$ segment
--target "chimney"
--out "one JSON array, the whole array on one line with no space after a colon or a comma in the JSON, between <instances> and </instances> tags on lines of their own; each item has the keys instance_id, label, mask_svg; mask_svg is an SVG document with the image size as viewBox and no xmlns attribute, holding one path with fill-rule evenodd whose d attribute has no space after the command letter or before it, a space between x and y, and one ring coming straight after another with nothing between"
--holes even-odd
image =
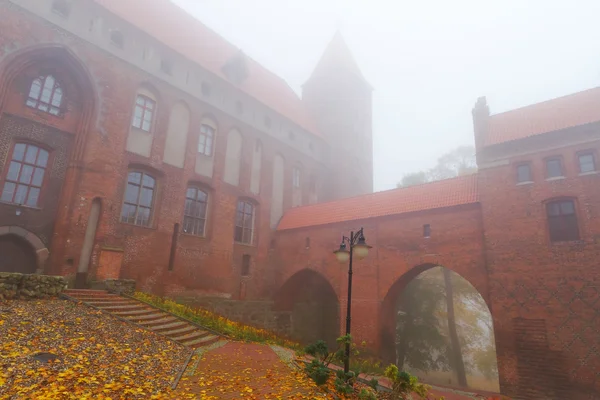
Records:
<instances>
[{"instance_id":1,"label":"chimney","mask_svg":"<svg viewBox=\"0 0 600 400\"><path fill-rule=\"evenodd\" d=\"M475 143L476 151L479 154L479 149L485 145L486 139L488 132L488 128L490 115L490 111L485 96L483 96L478 98L472 111Z\"/></svg>"}]
</instances>

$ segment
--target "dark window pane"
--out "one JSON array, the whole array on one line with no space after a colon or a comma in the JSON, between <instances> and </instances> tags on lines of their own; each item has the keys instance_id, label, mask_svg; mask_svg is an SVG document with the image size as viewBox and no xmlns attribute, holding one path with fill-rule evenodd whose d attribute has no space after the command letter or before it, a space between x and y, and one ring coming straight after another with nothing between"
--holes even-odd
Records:
<instances>
[{"instance_id":1,"label":"dark window pane","mask_svg":"<svg viewBox=\"0 0 600 400\"><path fill-rule=\"evenodd\" d=\"M143 179L143 186L151 188L153 188L155 184L155 180L150 176L144 174Z\"/></svg>"},{"instance_id":2,"label":"dark window pane","mask_svg":"<svg viewBox=\"0 0 600 400\"><path fill-rule=\"evenodd\" d=\"M594 158L592 154L584 154L579 156L579 160L580 172L582 173L591 172L595 171L595 162Z\"/></svg>"},{"instance_id":3,"label":"dark window pane","mask_svg":"<svg viewBox=\"0 0 600 400\"><path fill-rule=\"evenodd\" d=\"M199 201L206 202L207 200L207 193L199 190L197 193L197 198Z\"/></svg>"},{"instance_id":4,"label":"dark window pane","mask_svg":"<svg viewBox=\"0 0 600 400\"><path fill-rule=\"evenodd\" d=\"M28 189L28 186L24 185L18 185L17 188L14 198L14 203L19 204L25 204L26 197Z\"/></svg>"},{"instance_id":5,"label":"dark window pane","mask_svg":"<svg viewBox=\"0 0 600 400\"><path fill-rule=\"evenodd\" d=\"M525 182L530 182L531 180L530 167L529 165L521 165L517 167L518 183Z\"/></svg>"},{"instance_id":6,"label":"dark window pane","mask_svg":"<svg viewBox=\"0 0 600 400\"><path fill-rule=\"evenodd\" d=\"M244 217L244 221L243 223L245 228L252 228L252 214L245 214Z\"/></svg>"},{"instance_id":7,"label":"dark window pane","mask_svg":"<svg viewBox=\"0 0 600 400\"><path fill-rule=\"evenodd\" d=\"M49 155L47 151L42 149L40 149L39 152L37 159L36 165L42 167L46 167L47 165L48 157Z\"/></svg>"},{"instance_id":8,"label":"dark window pane","mask_svg":"<svg viewBox=\"0 0 600 400\"><path fill-rule=\"evenodd\" d=\"M140 206L151 207L152 203L153 194L153 190L151 189L146 188L142 188L139 202Z\"/></svg>"},{"instance_id":9,"label":"dark window pane","mask_svg":"<svg viewBox=\"0 0 600 400\"><path fill-rule=\"evenodd\" d=\"M234 240L238 242L242 242L243 238L243 228L236 226L235 231L235 235Z\"/></svg>"},{"instance_id":10,"label":"dark window pane","mask_svg":"<svg viewBox=\"0 0 600 400\"><path fill-rule=\"evenodd\" d=\"M141 173L137 172L130 172L128 176L128 182L140 184L141 182Z\"/></svg>"},{"instance_id":11,"label":"dark window pane","mask_svg":"<svg viewBox=\"0 0 600 400\"><path fill-rule=\"evenodd\" d=\"M249 203L245 203L245 213L250 214L253 212L252 208L253 208L251 204Z\"/></svg>"},{"instance_id":12,"label":"dark window pane","mask_svg":"<svg viewBox=\"0 0 600 400\"><path fill-rule=\"evenodd\" d=\"M150 210L149 208L139 207L138 209L138 213L137 218L135 223L138 225L146 226L149 224Z\"/></svg>"},{"instance_id":13,"label":"dark window pane","mask_svg":"<svg viewBox=\"0 0 600 400\"><path fill-rule=\"evenodd\" d=\"M9 169L7 175L7 179L12 181L16 181L18 179L21 166L21 164L14 161L10 163Z\"/></svg>"},{"instance_id":14,"label":"dark window pane","mask_svg":"<svg viewBox=\"0 0 600 400\"><path fill-rule=\"evenodd\" d=\"M4 186L0 199L0 201L7 202L12 202L14 194L16 188L16 184L10 182L6 182Z\"/></svg>"},{"instance_id":15,"label":"dark window pane","mask_svg":"<svg viewBox=\"0 0 600 400\"><path fill-rule=\"evenodd\" d=\"M31 188L29 191L28 197L26 203L27 206L35 207L37 205L39 197L40 189L36 188Z\"/></svg>"},{"instance_id":16,"label":"dark window pane","mask_svg":"<svg viewBox=\"0 0 600 400\"><path fill-rule=\"evenodd\" d=\"M142 107L145 103L144 97L138 95L136 99L136 104L138 105L142 105Z\"/></svg>"},{"instance_id":17,"label":"dark window pane","mask_svg":"<svg viewBox=\"0 0 600 400\"><path fill-rule=\"evenodd\" d=\"M235 224L240 227L243 226L243 215L245 215L241 212L237 212L236 215L236 219Z\"/></svg>"},{"instance_id":18,"label":"dark window pane","mask_svg":"<svg viewBox=\"0 0 600 400\"><path fill-rule=\"evenodd\" d=\"M38 148L34 146L28 146L27 149L25 157L25 162L27 163L34 164L36 160Z\"/></svg>"},{"instance_id":19,"label":"dark window pane","mask_svg":"<svg viewBox=\"0 0 600 400\"><path fill-rule=\"evenodd\" d=\"M138 200L139 191L139 187L135 185L131 184L128 184L127 186L125 200L128 204L129 203L137 204Z\"/></svg>"},{"instance_id":20,"label":"dark window pane","mask_svg":"<svg viewBox=\"0 0 600 400\"><path fill-rule=\"evenodd\" d=\"M252 230L250 229L244 229L243 234L242 242L248 244L250 244L252 239Z\"/></svg>"},{"instance_id":21,"label":"dark window pane","mask_svg":"<svg viewBox=\"0 0 600 400\"><path fill-rule=\"evenodd\" d=\"M196 205L195 216L201 218L205 218L206 214L206 203L198 202Z\"/></svg>"},{"instance_id":22,"label":"dark window pane","mask_svg":"<svg viewBox=\"0 0 600 400\"><path fill-rule=\"evenodd\" d=\"M186 197L190 199L195 199L196 197L196 189L194 188L188 188L186 192Z\"/></svg>"},{"instance_id":23,"label":"dark window pane","mask_svg":"<svg viewBox=\"0 0 600 400\"><path fill-rule=\"evenodd\" d=\"M559 177L562 176L562 170L561 161L558 159L549 159L551 160L547 160L546 164L547 170L547 178Z\"/></svg>"},{"instance_id":24,"label":"dark window pane","mask_svg":"<svg viewBox=\"0 0 600 400\"><path fill-rule=\"evenodd\" d=\"M185 204L185 209L184 214L187 215L193 215L193 206L194 202L190 199L186 199Z\"/></svg>"},{"instance_id":25,"label":"dark window pane","mask_svg":"<svg viewBox=\"0 0 600 400\"><path fill-rule=\"evenodd\" d=\"M21 143L15 145L13 155L13 160L22 161L24 156L25 152L26 145Z\"/></svg>"},{"instance_id":26,"label":"dark window pane","mask_svg":"<svg viewBox=\"0 0 600 400\"><path fill-rule=\"evenodd\" d=\"M26 184L30 184L33 173L34 167L33 167L29 165L23 165L19 179L19 182L22 183Z\"/></svg>"},{"instance_id":27,"label":"dark window pane","mask_svg":"<svg viewBox=\"0 0 600 400\"><path fill-rule=\"evenodd\" d=\"M560 215L560 207L558 203L551 203L547 204L547 212L549 216L556 216Z\"/></svg>"},{"instance_id":28,"label":"dark window pane","mask_svg":"<svg viewBox=\"0 0 600 400\"><path fill-rule=\"evenodd\" d=\"M42 168L35 168L35 169L32 181L32 185L35 186L40 187L42 184L45 170Z\"/></svg>"},{"instance_id":29,"label":"dark window pane","mask_svg":"<svg viewBox=\"0 0 600 400\"><path fill-rule=\"evenodd\" d=\"M561 210L561 214L565 215L574 214L575 212L574 206L573 202L569 201L565 202L562 202L560 205Z\"/></svg>"}]
</instances>

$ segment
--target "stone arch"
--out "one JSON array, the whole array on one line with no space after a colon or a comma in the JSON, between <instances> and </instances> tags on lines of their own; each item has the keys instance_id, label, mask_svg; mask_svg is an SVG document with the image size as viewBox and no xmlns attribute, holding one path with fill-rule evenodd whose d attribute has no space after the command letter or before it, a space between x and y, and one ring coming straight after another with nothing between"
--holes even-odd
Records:
<instances>
[{"instance_id":1,"label":"stone arch","mask_svg":"<svg viewBox=\"0 0 600 400\"><path fill-rule=\"evenodd\" d=\"M380 356L386 364L396 363L396 308L397 302L407 285L420 275L425 272L437 267L441 267L461 278L474 288L484 301L491 320L493 333L496 334L496 330L493 324L493 316L487 291L487 286L477 285L478 277L461 273L454 268L449 268L440 263L426 263L417 265L398 277L389 287L382 302L381 307L379 330L380 334Z\"/></svg>"},{"instance_id":2,"label":"stone arch","mask_svg":"<svg viewBox=\"0 0 600 400\"><path fill-rule=\"evenodd\" d=\"M18 272L31 274L32 273L42 273L50 251L38 236L18 226L4 226L0 228L0 252L3 254L13 254L14 258L3 256L0 260L0 272ZM25 262L25 267L20 268L16 263Z\"/></svg>"},{"instance_id":3,"label":"stone arch","mask_svg":"<svg viewBox=\"0 0 600 400\"><path fill-rule=\"evenodd\" d=\"M317 340L325 340L331 348L334 348L336 338L340 336L340 305L335 289L324 275L312 269L306 268L297 272L287 279L275 294L274 299L274 310L289 316L289 335L304 344L311 343Z\"/></svg>"},{"instance_id":4,"label":"stone arch","mask_svg":"<svg viewBox=\"0 0 600 400\"><path fill-rule=\"evenodd\" d=\"M163 161L169 164L180 168L184 167L185 156L190 122L190 110L187 104L182 101L178 101L171 109L167 131L166 140L164 148Z\"/></svg>"}]
</instances>

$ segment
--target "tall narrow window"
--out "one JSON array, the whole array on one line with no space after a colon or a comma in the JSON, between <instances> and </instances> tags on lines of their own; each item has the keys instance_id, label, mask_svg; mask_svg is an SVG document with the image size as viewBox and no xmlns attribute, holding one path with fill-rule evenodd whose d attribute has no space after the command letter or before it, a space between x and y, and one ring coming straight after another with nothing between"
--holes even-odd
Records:
<instances>
[{"instance_id":1,"label":"tall narrow window","mask_svg":"<svg viewBox=\"0 0 600 400\"><path fill-rule=\"evenodd\" d=\"M240 200L238 203L236 214L235 241L241 243L248 244L252 244L253 237L254 217L254 206L250 203L246 201Z\"/></svg>"},{"instance_id":2,"label":"tall narrow window","mask_svg":"<svg viewBox=\"0 0 600 400\"><path fill-rule=\"evenodd\" d=\"M193 187L188 187L186 193L186 197L184 215L183 232L194 235L204 236L205 230L207 212L208 194L200 189Z\"/></svg>"},{"instance_id":3,"label":"tall narrow window","mask_svg":"<svg viewBox=\"0 0 600 400\"><path fill-rule=\"evenodd\" d=\"M248 276L250 272L250 268L251 256L246 254L242 256L242 264L241 275L244 276Z\"/></svg>"},{"instance_id":4,"label":"tall narrow window","mask_svg":"<svg viewBox=\"0 0 600 400\"><path fill-rule=\"evenodd\" d=\"M16 143L13 149L10 163L7 169L5 180L0 198L0 201L10 203L33 207L37 207L39 202L40 193L44 180L49 157L49 152L34 145L23 143Z\"/></svg>"},{"instance_id":5,"label":"tall narrow window","mask_svg":"<svg viewBox=\"0 0 600 400\"><path fill-rule=\"evenodd\" d=\"M426 238L430 238L431 236L431 228L430 224L427 224L423 225L423 237Z\"/></svg>"},{"instance_id":6,"label":"tall narrow window","mask_svg":"<svg viewBox=\"0 0 600 400\"><path fill-rule=\"evenodd\" d=\"M299 168L298 167L294 167L293 170L293 186L294 188L298 188L300 187L301 179L301 172Z\"/></svg>"},{"instance_id":7,"label":"tall narrow window","mask_svg":"<svg viewBox=\"0 0 600 400\"><path fill-rule=\"evenodd\" d=\"M133 171L128 173L128 179L123 206L121 214L121 221L123 222L141 226L150 226L156 181L153 177L143 172Z\"/></svg>"},{"instance_id":8,"label":"tall narrow window","mask_svg":"<svg viewBox=\"0 0 600 400\"><path fill-rule=\"evenodd\" d=\"M546 160L546 176L547 178L551 178L562 177L563 176L561 159L559 158L551 158Z\"/></svg>"},{"instance_id":9,"label":"tall narrow window","mask_svg":"<svg viewBox=\"0 0 600 400\"><path fill-rule=\"evenodd\" d=\"M63 91L60 85L52 75L37 77L32 81L26 105L32 108L34 108L56 116L60 115L63 96Z\"/></svg>"},{"instance_id":10,"label":"tall narrow window","mask_svg":"<svg viewBox=\"0 0 600 400\"><path fill-rule=\"evenodd\" d=\"M198 145L198 153L208 156L212 156L215 129L208 125L202 123L200 130L199 140Z\"/></svg>"},{"instance_id":11,"label":"tall narrow window","mask_svg":"<svg viewBox=\"0 0 600 400\"><path fill-rule=\"evenodd\" d=\"M569 241L574 241L579 240L579 232L578 223L574 201L570 200L561 200L547 203L546 207L550 237L552 242Z\"/></svg>"},{"instance_id":12,"label":"tall narrow window","mask_svg":"<svg viewBox=\"0 0 600 400\"><path fill-rule=\"evenodd\" d=\"M122 33L118 30L112 30L110 34L110 39L112 44L119 48L123 48L124 44L124 37Z\"/></svg>"},{"instance_id":13,"label":"tall narrow window","mask_svg":"<svg viewBox=\"0 0 600 400\"><path fill-rule=\"evenodd\" d=\"M517 166L517 183L531 182L532 181L531 174L531 169L530 164L522 164Z\"/></svg>"},{"instance_id":14,"label":"tall narrow window","mask_svg":"<svg viewBox=\"0 0 600 400\"><path fill-rule=\"evenodd\" d=\"M585 173L592 172L596 170L595 163L594 154L590 152L586 153L582 153L578 155L578 157L580 173Z\"/></svg>"},{"instance_id":15,"label":"tall narrow window","mask_svg":"<svg viewBox=\"0 0 600 400\"><path fill-rule=\"evenodd\" d=\"M71 9L71 5L69 1L65 0L55 0L52 4L52 8L51 6L52 11L62 16L63 17L68 17L70 13Z\"/></svg>"},{"instance_id":16,"label":"tall narrow window","mask_svg":"<svg viewBox=\"0 0 600 400\"><path fill-rule=\"evenodd\" d=\"M147 132L151 132L153 117L155 110L156 105L155 101L146 96L142 95L137 95L132 124L133 127L141 129Z\"/></svg>"}]
</instances>

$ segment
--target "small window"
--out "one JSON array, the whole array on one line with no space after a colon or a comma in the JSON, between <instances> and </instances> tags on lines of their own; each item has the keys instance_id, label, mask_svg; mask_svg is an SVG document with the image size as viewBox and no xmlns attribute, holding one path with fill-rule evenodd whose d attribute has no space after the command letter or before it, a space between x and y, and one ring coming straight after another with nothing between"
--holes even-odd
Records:
<instances>
[{"instance_id":1,"label":"small window","mask_svg":"<svg viewBox=\"0 0 600 400\"><path fill-rule=\"evenodd\" d=\"M592 172L596 171L595 165L595 161L593 153L582 153L578 155L579 167L581 173L585 173Z\"/></svg>"},{"instance_id":2,"label":"small window","mask_svg":"<svg viewBox=\"0 0 600 400\"><path fill-rule=\"evenodd\" d=\"M13 149L10 163L7 169L4 183L0 197L0 201L8 203L37 207L39 202L40 192L44 182L45 174L48 164L49 156L49 152L34 145L23 143L16 143Z\"/></svg>"},{"instance_id":3,"label":"small window","mask_svg":"<svg viewBox=\"0 0 600 400\"><path fill-rule=\"evenodd\" d=\"M155 101L148 97L143 95L137 95L132 124L133 127L141 129L147 132L151 131L153 119L153 115L155 111L156 105Z\"/></svg>"},{"instance_id":4,"label":"small window","mask_svg":"<svg viewBox=\"0 0 600 400\"><path fill-rule=\"evenodd\" d=\"M299 188L301 183L301 172L299 168L298 167L294 167L293 170L293 187L295 188Z\"/></svg>"},{"instance_id":5,"label":"small window","mask_svg":"<svg viewBox=\"0 0 600 400\"><path fill-rule=\"evenodd\" d=\"M316 193L316 186L317 182L316 181L316 176L312 174L310 178L309 189L311 193Z\"/></svg>"},{"instance_id":6,"label":"small window","mask_svg":"<svg viewBox=\"0 0 600 400\"><path fill-rule=\"evenodd\" d=\"M70 1L64 0L55 0L52 4L52 8L51 8L53 12L63 17L68 17L70 14L71 10L71 6Z\"/></svg>"},{"instance_id":7,"label":"small window","mask_svg":"<svg viewBox=\"0 0 600 400\"><path fill-rule=\"evenodd\" d=\"M267 116L265 116L264 121L265 126L268 128L270 128L272 124L271 119Z\"/></svg>"},{"instance_id":8,"label":"small window","mask_svg":"<svg viewBox=\"0 0 600 400\"><path fill-rule=\"evenodd\" d=\"M532 181L530 164L522 164L517 166L517 182L519 183L530 182Z\"/></svg>"},{"instance_id":9,"label":"small window","mask_svg":"<svg viewBox=\"0 0 600 400\"><path fill-rule=\"evenodd\" d=\"M290 130L288 133L288 135L289 139L293 141L295 139L295 135L293 131Z\"/></svg>"},{"instance_id":10,"label":"small window","mask_svg":"<svg viewBox=\"0 0 600 400\"><path fill-rule=\"evenodd\" d=\"M37 77L32 81L26 105L32 108L57 116L61 114L61 107L63 100L63 91L57 80L51 75Z\"/></svg>"},{"instance_id":11,"label":"small window","mask_svg":"<svg viewBox=\"0 0 600 400\"><path fill-rule=\"evenodd\" d=\"M237 101L235 105L236 109L236 111L238 114L242 114L243 112L243 104L239 101Z\"/></svg>"},{"instance_id":12,"label":"small window","mask_svg":"<svg viewBox=\"0 0 600 400\"><path fill-rule=\"evenodd\" d=\"M306 237L305 242L305 248L308 249L310 248L310 237Z\"/></svg>"},{"instance_id":13,"label":"small window","mask_svg":"<svg viewBox=\"0 0 600 400\"><path fill-rule=\"evenodd\" d=\"M201 85L201 91L204 96L209 97L211 94L211 88L209 84L205 82L202 82Z\"/></svg>"},{"instance_id":14,"label":"small window","mask_svg":"<svg viewBox=\"0 0 600 400\"><path fill-rule=\"evenodd\" d=\"M156 183L153 177L143 172L133 171L128 173L128 180L121 215L121 222L142 226L150 226L154 195Z\"/></svg>"},{"instance_id":15,"label":"small window","mask_svg":"<svg viewBox=\"0 0 600 400\"><path fill-rule=\"evenodd\" d=\"M187 187L184 213L183 232L186 233L199 236L204 236L207 216L208 194L204 191L194 187Z\"/></svg>"},{"instance_id":16,"label":"small window","mask_svg":"<svg viewBox=\"0 0 600 400\"><path fill-rule=\"evenodd\" d=\"M172 64L167 60L163 58L161 61L160 68L160 70L164 73L168 75L172 75Z\"/></svg>"},{"instance_id":17,"label":"small window","mask_svg":"<svg viewBox=\"0 0 600 400\"><path fill-rule=\"evenodd\" d=\"M236 222L235 233L234 238L236 242L247 244L252 244L253 237L254 215L254 206L250 202L239 200L236 213Z\"/></svg>"},{"instance_id":18,"label":"small window","mask_svg":"<svg viewBox=\"0 0 600 400\"><path fill-rule=\"evenodd\" d=\"M431 228L430 224L427 224L423 225L423 237L426 238L430 238L431 236Z\"/></svg>"},{"instance_id":19,"label":"small window","mask_svg":"<svg viewBox=\"0 0 600 400\"><path fill-rule=\"evenodd\" d=\"M578 223L574 201L572 200L563 200L546 203L546 207L550 237L552 242L571 241L579 240L579 232Z\"/></svg>"},{"instance_id":20,"label":"small window","mask_svg":"<svg viewBox=\"0 0 600 400\"><path fill-rule=\"evenodd\" d=\"M244 276L248 276L250 272L250 268L251 256L246 254L242 256L242 264L241 275Z\"/></svg>"},{"instance_id":21,"label":"small window","mask_svg":"<svg viewBox=\"0 0 600 400\"><path fill-rule=\"evenodd\" d=\"M124 44L124 37L122 33L118 30L112 30L110 36L110 40L112 44L119 48L123 48Z\"/></svg>"},{"instance_id":22,"label":"small window","mask_svg":"<svg viewBox=\"0 0 600 400\"><path fill-rule=\"evenodd\" d=\"M214 128L206 124L202 124L201 126L198 145L198 153L205 155L210 157L212 155L214 139L214 132L215 132Z\"/></svg>"},{"instance_id":23,"label":"small window","mask_svg":"<svg viewBox=\"0 0 600 400\"><path fill-rule=\"evenodd\" d=\"M255 144L255 152L260 152L262 149L262 144L261 140L258 139Z\"/></svg>"},{"instance_id":24,"label":"small window","mask_svg":"<svg viewBox=\"0 0 600 400\"><path fill-rule=\"evenodd\" d=\"M552 158L546 160L546 174L547 178L563 177L562 164L560 158Z\"/></svg>"}]
</instances>

